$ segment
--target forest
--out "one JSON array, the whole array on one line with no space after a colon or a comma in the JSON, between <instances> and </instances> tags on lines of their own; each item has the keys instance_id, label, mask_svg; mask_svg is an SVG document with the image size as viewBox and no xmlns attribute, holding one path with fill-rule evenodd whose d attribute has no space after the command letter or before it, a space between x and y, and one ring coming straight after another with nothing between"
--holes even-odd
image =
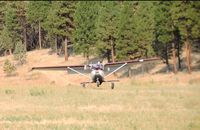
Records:
<instances>
[{"instance_id":1,"label":"forest","mask_svg":"<svg viewBox=\"0 0 200 130\"><path fill-rule=\"evenodd\" d=\"M4 1L0 1L0 54L1 56L13 54L18 50L24 50L25 52L37 49L47 48L51 48L54 53L65 55L65 60L68 60L68 48L73 46L73 53L78 54L83 54L88 60L92 54L93 55L105 58L110 62L140 58L161 57L169 68L169 59L173 58L174 72L181 70L182 55L181 55L182 51L186 50L186 61L188 72L191 73L191 52L197 50L198 52L200 41L200 2L198 1L143 1L85 1Z\"/></svg>"}]
</instances>

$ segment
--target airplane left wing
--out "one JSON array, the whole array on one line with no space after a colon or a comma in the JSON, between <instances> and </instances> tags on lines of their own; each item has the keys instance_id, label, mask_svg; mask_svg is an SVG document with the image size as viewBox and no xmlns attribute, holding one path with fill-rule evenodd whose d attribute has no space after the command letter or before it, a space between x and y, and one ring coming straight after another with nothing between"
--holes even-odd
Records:
<instances>
[{"instance_id":1,"label":"airplane left wing","mask_svg":"<svg viewBox=\"0 0 200 130\"><path fill-rule=\"evenodd\" d=\"M156 57L152 58L140 59L132 60L124 61L120 62L108 63L103 66L109 66L121 64L127 63L128 64L135 63L146 62L150 61L161 60L160 58Z\"/></svg>"}]
</instances>

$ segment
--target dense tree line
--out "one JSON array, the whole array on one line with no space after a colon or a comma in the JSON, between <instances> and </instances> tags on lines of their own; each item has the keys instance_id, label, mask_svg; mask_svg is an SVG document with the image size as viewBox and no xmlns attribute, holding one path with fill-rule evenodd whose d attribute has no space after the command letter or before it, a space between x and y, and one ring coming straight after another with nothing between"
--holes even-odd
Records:
<instances>
[{"instance_id":1,"label":"dense tree line","mask_svg":"<svg viewBox=\"0 0 200 130\"><path fill-rule=\"evenodd\" d=\"M67 46L72 43L75 53L82 53L88 60L91 55L97 55L104 58L107 58L109 62L139 58L158 56L164 58L169 70L169 60L171 56L173 59L174 69L175 73L179 69L181 69L181 54L183 47L185 47L187 56L186 59L189 72L191 72L191 51L194 43L199 43L200 35L200 23L199 19L200 11L200 1L177 1L173 2L169 1L159 1L155 2L139 1L110 1L104 2L98 1L81 1L77 2L61 1L24 1L8 2L4 1L0 3L0 55L12 54L14 51L18 43L23 43L27 52L34 49L51 48L58 53L65 53L65 60L68 60ZM176 67L177 62L178 64L178 69Z\"/></svg>"}]
</instances>

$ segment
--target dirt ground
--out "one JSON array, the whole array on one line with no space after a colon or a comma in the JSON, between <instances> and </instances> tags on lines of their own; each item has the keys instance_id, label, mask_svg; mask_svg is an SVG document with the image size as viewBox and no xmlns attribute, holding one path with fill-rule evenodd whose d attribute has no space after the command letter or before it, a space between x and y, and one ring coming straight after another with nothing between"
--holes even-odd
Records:
<instances>
[{"instance_id":1,"label":"dirt ground","mask_svg":"<svg viewBox=\"0 0 200 130\"><path fill-rule=\"evenodd\" d=\"M64 58L59 56L54 53L53 54L49 54L50 50L49 49L45 49L41 50L37 50L29 52L28 51L27 58L27 63L21 66L17 66L16 76L13 76L7 77L3 71L3 64L6 58L7 59L11 60L15 65L16 63L17 62L13 60L13 56L0 57L0 86L25 86L34 84L35 85L48 84L52 85L53 84L60 86L71 84L79 85L79 83L85 81L89 81L90 79L74 74L71 75L67 74L67 71L40 71L36 70L34 71L30 71L32 67L37 66L44 66L65 65L78 65L82 64L86 61L85 60L81 55L75 56L70 56L68 61L66 62L65 63ZM176 75L172 73L162 74L164 73L153 74L155 73L152 73L166 65L162 64L158 64L151 72L142 74L136 76L132 76L131 78L124 77L126 78L120 78L120 82L124 83L129 82L142 82L140 83L151 82L169 84L177 84L177 83L182 85L190 83L199 83L200 81L200 71L194 72L191 74L187 74L187 72L180 72ZM115 79L118 77L114 76L110 76L109 79Z\"/></svg>"}]
</instances>

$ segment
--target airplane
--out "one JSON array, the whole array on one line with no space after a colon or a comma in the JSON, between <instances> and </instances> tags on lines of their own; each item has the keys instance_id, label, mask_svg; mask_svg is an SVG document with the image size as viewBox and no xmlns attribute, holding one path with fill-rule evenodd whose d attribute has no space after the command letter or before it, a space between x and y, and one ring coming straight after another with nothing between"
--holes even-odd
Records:
<instances>
[{"instance_id":1,"label":"airplane","mask_svg":"<svg viewBox=\"0 0 200 130\"><path fill-rule=\"evenodd\" d=\"M36 67L32 67L31 71L32 70L56 70L69 71L74 72L83 76L90 78L91 81L89 81L80 83L82 86L83 87L87 86L85 85L91 83L96 83L96 86L99 87L102 83L106 82L110 82L111 84L111 89L114 89L114 84L115 82L119 82L120 81L116 79L114 80L105 80L106 78L107 77L118 71L129 64L143 62L145 62L159 60L161 59L156 57L155 58L141 59L125 61L121 62L116 62L103 64L100 62L95 63L97 64L80 65L76 65L62 66L52 66ZM105 71L106 69L109 73L105 75ZM90 73L90 76L85 74L86 73ZM82 71L84 72L81 72ZM109 72L110 71L112 72Z\"/></svg>"}]
</instances>

